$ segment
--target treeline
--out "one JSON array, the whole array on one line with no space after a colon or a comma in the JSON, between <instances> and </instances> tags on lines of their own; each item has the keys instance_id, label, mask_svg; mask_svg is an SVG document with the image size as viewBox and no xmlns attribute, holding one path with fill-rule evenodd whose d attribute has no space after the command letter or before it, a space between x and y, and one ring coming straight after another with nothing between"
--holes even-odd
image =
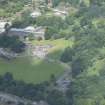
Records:
<instances>
[{"instance_id":1,"label":"treeline","mask_svg":"<svg viewBox=\"0 0 105 105\"><path fill-rule=\"evenodd\" d=\"M61 60L64 62L71 62L72 68L72 76L73 78L71 86L69 89L69 99L71 99L72 104L70 105L104 105L105 103L105 92L104 94L105 88L104 89L105 83L105 71L104 67L105 63L105 17L104 11L105 9L105 0L89 0L90 4L88 7L86 6L84 2L81 3L81 7L79 7L79 9L77 13L73 16L74 20L75 21L71 31L73 36L75 40L74 45L72 49L68 48L66 49L61 57ZM75 25L75 22L78 22L77 25Z\"/></svg>"},{"instance_id":2,"label":"treeline","mask_svg":"<svg viewBox=\"0 0 105 105\"><path fill-rule=\"evenodd\" d=\"M22 97L27 98L33 100L39 100L44 99L44 95L46 88L47 90L47 85L49 84L45 83L36 85L31 84L27 84L22 81L18 81L14 80L12 74L8 73L7 72L4 76L0 76L0 91L7 92L5 93L9 93Z\"/></svg>"},{"instance_id":3,"label":"treeline","mask_svg":"<svg viewBox=\"0 0 105 105\"><path fill-rule=\"evenodd\" d=\"M105 1L100 0L100 2L97 0L97 3L95 0L95 4L92 0L90 0L90 5L88 8L86 5L82 5L79 9L79 11L71 18L74 18L74 22L70 28L72 28L71 31L72 35L68 34L72 37L74 37L75 41L75 43L72 49L70 48L66 48L61 58L61 60L65 62L69 62L72 61L74 70L73 70L73 72L76 71L79 73L80 73L88 67L88 66L92 64L93 63L89 60L97 56L99 52L97 50L104 47L105 45L105 28L105 24L104 13L102 12L100 12L102 8L105 4L104 5ZM95 8L93 7L96 6L96 8L95 10L91 8ZM77 27L75 23L76 22L77 22L78 21ZM92 9L94 11L89 11ZM76 63L80 63L81 64L76 64ZM84 63L82 66L81 63ZM105 7L103 8L104 10L105 8ZM78 67L75 66L78 65ZM97 10L99 9L100 11ZM79 69L77 70L74 69ZM101 56L100 54L99 56ZM79 71L80 69L80 72Z\"/></svg>"},{"instance_id":4,"label":"treeline","mask_svg":"<svg viewBox=\"0 0 105 105\"><path fill-rule=\"evenodd\" d=\"M36 20L36 25L39 26L46 26L47 27L46 30L45 34L45 38L48 39L54 38L54 39L66 36L64 35L65 36L61 35L60 36L60 31L66 29L67 28L67 24L61 17L53 16L49 17L45 16L40 16L42 17L38 17Z\"/></svg>"},{"instance_id":5,"label":"treeline","mask_svg":"<svg viewBox=\"0 0 105 105\"><path fill-rule=\"evenodd\" d=\"M23 98L29 99L34 101L38 101L43 100L47 102L48 102L49 105L70 105L69 99L66 98L63 93L55 89L51 88L49 81L48 83L47 81L39 84L31 84L31 83L29 84L22 81L18 81L14 79L11 73L7 72L5 75L1 76L0 77L0 91L8 93L19 96Z\"/></svg>"},{"instance_id":6,"label":"treeline","mask_svg":"<svg viewBox=\"0 0 105 105\"><path fill-rule=\"evenodd\" d=\"M63 1L59 0L52 0L53 4L53 8L54 7L58 6L61 2L66 3L64 4L68 3L73 6L77 6L80 2L80 0L61 0Z\"/></svg>"}]
</instances>

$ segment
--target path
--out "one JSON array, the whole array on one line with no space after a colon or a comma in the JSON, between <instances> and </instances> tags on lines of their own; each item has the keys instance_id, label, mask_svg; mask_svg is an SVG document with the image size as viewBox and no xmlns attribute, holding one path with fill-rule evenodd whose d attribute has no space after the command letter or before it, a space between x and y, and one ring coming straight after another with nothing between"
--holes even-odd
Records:
<instances>
[{"instance_id":1,"label":"path","mask_svg":"<svg viewBox=\"0 0 105 105\"><path fill-rule=\"evenodd\" d=\"M58 78L56 82L57 84L57 89L63 92L66 92L68 90L68 86L69 86L71 81L70 80L70 75L71 71L70 70L66 70L63 75L62 75ZM69 69L70 69L70 68L69 67Z\"/></svg>"}]
</instances>

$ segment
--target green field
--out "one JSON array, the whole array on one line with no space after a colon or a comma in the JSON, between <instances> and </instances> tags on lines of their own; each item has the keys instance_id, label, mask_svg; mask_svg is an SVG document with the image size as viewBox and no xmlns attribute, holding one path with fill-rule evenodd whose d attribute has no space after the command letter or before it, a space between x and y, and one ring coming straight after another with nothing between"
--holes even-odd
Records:
<instances>
[{"instance_id":1,"label":"green field","mask_svg":"<svg viewBox=\"0 0 105 105\"><path fill-rule=\"evenodd\" d=\"M39 58L27 57L21 57L23 58L18 58L13 60L7 61L3 59L0 59L0 74L2 75L6 73L7 72L8 72L12 73L15 79L18 80L22 80L28 83L34 83L34 84L42 82L50 79L50 76L53 74L57 76L59 76L63 73L66 68L65 65L61 64L57 62L49 62L45 60L37 59ZM52 58L55 58L59 57L61 52L61 50L65 50L63 49L68 46L71 43L67 41L62 39L59 40L52 41L36 42L32 42L35 44L50 44L48 43L55 45L55 46L49 53ZM56 54L53 53L55 52ZM55 57L54 56L55 54Z\"/></svg>"},{"instance_id":2,"label":"green field","mask_svg":"<svg viewBox=\"0 0 105 105\"><path fill-rule=\"evenodd\" d=\"M16 59L12 61L6 61L2 59L0 59L0 74L3 74L7 72L11 72L16 80L22 80L28 83L37 83L47 80L49 80L51 75L54 74L57 76L63 73L64 69L65 69L63 65L57 64L56 62L54 63L49 63L51 62L36 59L24 58L20 58Z\"/></svg>"}]
</instances>

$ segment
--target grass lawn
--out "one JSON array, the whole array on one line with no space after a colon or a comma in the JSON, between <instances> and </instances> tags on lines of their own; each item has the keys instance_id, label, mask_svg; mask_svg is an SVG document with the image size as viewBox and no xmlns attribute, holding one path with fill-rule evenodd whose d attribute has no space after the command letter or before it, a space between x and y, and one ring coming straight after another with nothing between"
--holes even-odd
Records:
<instances>
[{"instance_id":1,"label":"grass lawn","mask_svg":"<svg viewBox=\"0 0 105 105\"><path fill-rule=\"evenodd\" d=\"M11 72L16 80L22 80L28 83L36 83L34 84L38 83L48 80L49 80L51 75L54 74L57 76L61 75L65 69L65 67L63 65L55 63L50 63L50 62L37 59L35 59L31 58L33 59L28 58L30 59L26 58L19 58L17 59L16 59L12 61L6 61L2 59L0 59L0 73L1 75L7 72Z\"/></svg>"}]
</instances>

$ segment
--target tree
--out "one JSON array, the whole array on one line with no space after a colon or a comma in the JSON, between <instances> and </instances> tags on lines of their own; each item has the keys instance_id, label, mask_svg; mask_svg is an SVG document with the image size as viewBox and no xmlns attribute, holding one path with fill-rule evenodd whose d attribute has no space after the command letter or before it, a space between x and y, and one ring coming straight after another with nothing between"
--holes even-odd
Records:
<instances>
[{"instance_id":1,"label":"tree","mask_svg":"<svg viewBox=\"0 0 105 105\"><path fill-rule=\"evenodd\" d=\"M19 53L23 51L24 51L25 45L22 41L20 41L18 37L14 36L10 37L10 36L1 35L0 40L0 47L7 48L15 52Z\"/></svg>"},{"instance_id":2,"label":"tree","mask_svg":"<svg viewBox=\"0 0 105 105\"><path fill-rule=\"evenodd\" d=\"M8 82L13 80L13 77L11 73L7 72L3 77L4 81L8 83Z\"/></svg>"},{"instance_id":3,"label":"tree","mask_svg":"<svg viewBox=\"0 0 105 105\"><path fill-rule=\"evenodd\" d=\"M52 74L50 78L51 80L51 82L55 83L56 82L56 78L54 74Z\"/></svg>"},{"instance_id":4,"label":"tree","mask_svg":"<svg viewBox=\"0 0 105 105\"><path fill-rule=\"evenodd\" d=\"M68 49L67 47L61 57L61 61L66 62L64 63L72 61L72 56L73 58L74 53L73 49L68 47Z\"/></svg>"},{"instance_id":5,"label":"tree","mask_svg":"<svg viewBox=\"0 0 105 105\"><path fill-rule=\"evenodd\" d=\"M60 92L56 90L52 90L51 93L50 91L47 97L47 102L51 105L67 105L67 103L66 99L61 92Z\"/></svg>"},{"instance_id":6,"label":"tree","mask_svg":"<svg viewBox=\"0 0 105 105\"><path fill-rule=\"evenodd\" d=\"M55 34L57 33L57 29L56 29L52 27L48 27L46 30L45 34L45 38L46 40L51 39L54 35Z\"/></svg>"},{"instance_id":7,"label":"tree","mask_svg":"<svg viewBox=\"0 0 105 105\"><path fill-rule=\"evenodd\" d=\"M81 73L81 71L82 73L85 68L85 64L83 63L85 63L82 58L78 58L80 57L76 58L77 59L73 60L72 65L72 73L73 77L75 77Z\"/></svg>"},{"instance_id":8,"label":"tree","mask_svg":"<svg viewBox=\"0 0 105 105\"><path fill-rule=\"evenodd\" d=\"M88 26L91 24L92 26L92 24L91 20L86 17L85 17L81 19L80 23L81 27Z\"/></svg>"},{"instance_id":9,"label":"tree","mask_svg":"<svg viewBox=\"0 0 105 105\"><path fill-rule=\"evenodd\" d=\"M105 4L105 0L90 0L90 5L96 5L101 6L104 2Z\"/></svg>"}]
</instances>

